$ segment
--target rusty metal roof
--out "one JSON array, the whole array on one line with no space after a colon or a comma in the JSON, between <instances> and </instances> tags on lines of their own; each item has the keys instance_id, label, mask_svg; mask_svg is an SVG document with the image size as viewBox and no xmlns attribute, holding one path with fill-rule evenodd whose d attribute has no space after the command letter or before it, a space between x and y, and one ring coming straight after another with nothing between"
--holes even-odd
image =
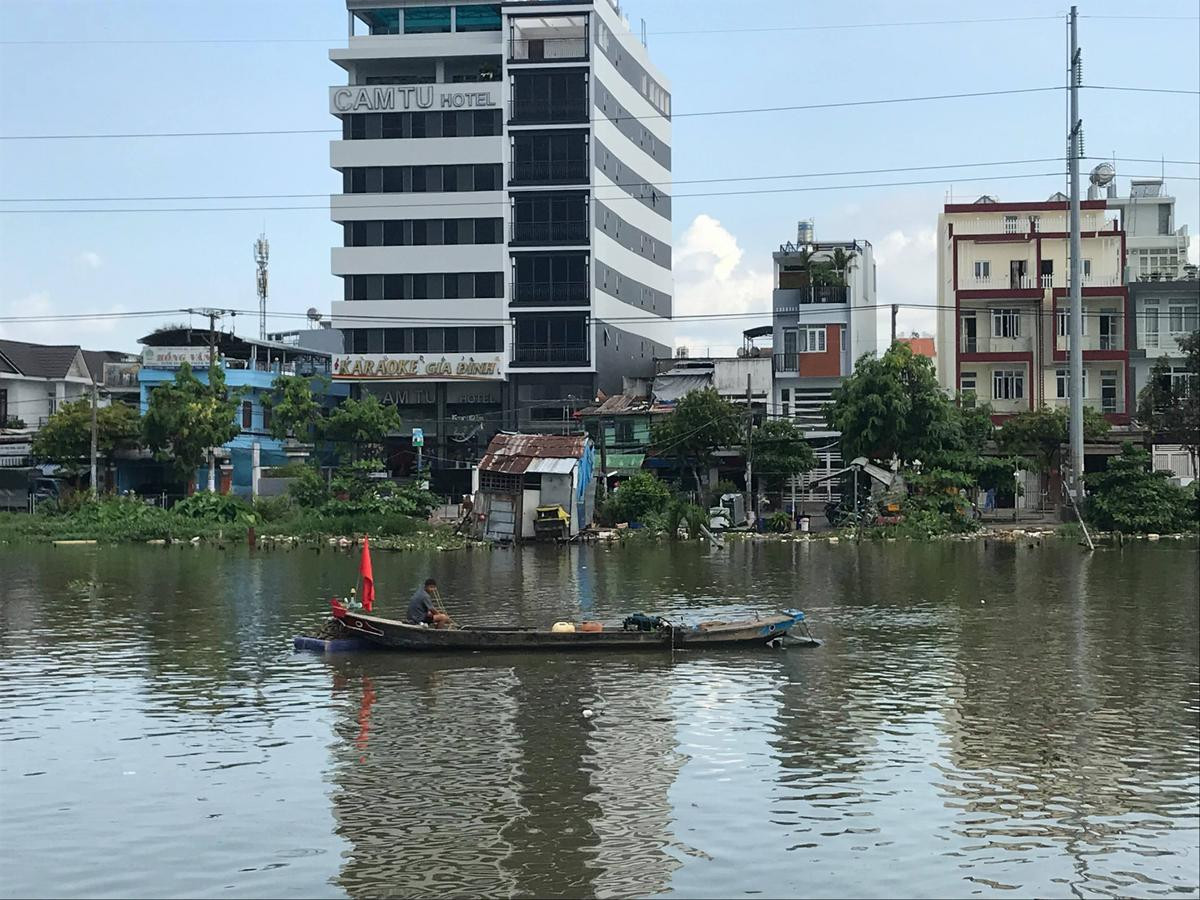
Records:
<instances>
[{"instance_id":1,"label":"rusty metal roof","mask_svg":"<svg viewBox=\"0 0 1200 900\"><path fill-rule=\"evenodd\" d=\"M480 470L512 474L521 474L527 471L535 460L554 459L577 460L583 457L589 439L583 435L501 434L493 437L479 465Z\"/></svg>"},{"instance_id":2,"label":"rusty metal roof","mask_svg":"<svg viewBox=\"0 0 1200 900\"><path fill-rule=\"evenodd\" d=\"M659 404L647 397L623 394L611 396L600 403L582 410L577 415L581 417L628 415L665 414L672 411L672 407Z\"/></svg>"}]
</instances>

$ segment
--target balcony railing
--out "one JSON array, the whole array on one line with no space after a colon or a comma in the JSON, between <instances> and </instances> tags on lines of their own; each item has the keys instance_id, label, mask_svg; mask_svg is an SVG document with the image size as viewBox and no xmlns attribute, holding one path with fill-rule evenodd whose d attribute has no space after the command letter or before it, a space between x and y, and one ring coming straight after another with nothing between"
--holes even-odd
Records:
<instances>
[{"instance_id":1,"label":"balcony railing","mask_svg":"<svg viewBox=\"0 0 1200 900\"><path fill-rule=\"evenodd\" d=\"M515 343L510 346L510 355L511 365L520 366L555 366L588 365L590 361L590 348L588 344L562 344L556 345Z\"/></svg>"},{"instance_id":2,"label":"balcony railing","mask_svg":"<svg viewBox=\"0 0 1200 900\"><path fill-rule=\"evenodd\" d=\"M589 164L587 160L512 162L510 184L558 184L578 182L587 182L589 178Z\"/></svg>"},{"instance_id":3,"label":"balcony railing","mask_svg":"<svg viewBox=\"0 0 1200 900\"><path fill-rule=\"evenodd\" d=\"M586 244L589 239L589 223L584 220L574 221L528 222L514 221L511 225L511 243L518 243L544 245L561 244Z\"/></svg>"},{"instance_id":4,"label":"balcony railing","mask_svg":"<svg viewBox=\"0 0 1200 900\"><path fill-rule=\"evenodd\" d=\"M585 97L559 101L531 100L513 99L510 103L509 120L515 124L554 124L587 122L589 118L588 103Z\"/></svg>"},{"instance_id":5,"label":"balcony railing","mask_svg":"<svg viewBox=\"0 0 1200 900\"><path fill-rule=\"evenodd\" d=\"M794 302L801 304L841 304L849 302L849 289L846 285L826 286L812 286L805 284L790 285L782 276L787 273L782 273L780 279L780 289L798 292Z\"/></svg>"},{"instance_id":6,"label":"balcony railing","mask_svg":"<svg viewBox=\"0 0 1200 900\"><path fill-rule=\"evenodd\" d=\"M509 43L509 63L561 62L566 61L584 60L588 59L588 39L584 37L557 37L533 39L512 39Z\"/></svg>"},{"instance_id":7,"label":"balcony railing","mask_svg":"<svg viewBox=\"0 0 1200 900\"><path fill-rule=\"evenodd\" d=\"M542 305L546 306L563 305L586 305L589 301L589 285L587 281L576 282L560 281L542 282L516 281L510 284L510 301L512 305Z\"/></svg>"},{"instance_id":8,"label":"balcony railing","mask_svg":"<svg viewBox=\"0 0 1200 900\"><path fill-rule=\"evenodd\" d=\"M994 337L985 334L973 337L965 335L960 336L960 352L965 353L1032 352L1033 338L1029 336L1007 337Z\"/></svg>"},{"instance_id":9,"label":"balcony railing","mask_svg":"<svg viewBox=\"0 0 1200 900\"><path fill-rule=\"evenodd\" d=\"M1067 230L1067 222L1064 213L1042 214L1031 226L1029 214L1017 215L1015 221L1002 215L988 216L979 216L971 220L956 221L953 225L955 235L978 234L1027 234L1032 237L1039 233L1060 233ZM1117 218L1110 218L1099 212L1084 212L1081 216L1081 232L1114 231L1117 227Z\"/></svg>"},{"instance_id":10,"label":"balcony railing","mask_svg":"<svg viewBox=\"0 0 1200 900\"><path fill-rule=\"evenodd\" d=\"M1017 290L1032 289L1038 286L1038 280L1032 275L1015 276L1011 275L995 276L980 276L976 277L969 275L959 278L959 290Z\"/></svg>"}]
</instances>

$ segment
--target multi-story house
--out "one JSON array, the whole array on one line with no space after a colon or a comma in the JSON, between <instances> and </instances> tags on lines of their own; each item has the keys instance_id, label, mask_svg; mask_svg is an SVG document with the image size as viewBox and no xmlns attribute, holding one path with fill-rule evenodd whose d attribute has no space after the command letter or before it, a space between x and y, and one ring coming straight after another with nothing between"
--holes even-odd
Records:
<instances>
[{"instance_id":1,"label":"multi-story house","mask_svg":"<svg viewBox=\"0 0 1200 900\"><path fill-rule=\"evenodd\" d=\"M1189 234L1186 225L1180 227L1175 220L1175 197L1164 192L1162 179L1139 179L1131 181L1129 197L1116 197L1114 183L1109 184L1108 208L1118 210L1120 226L1126 235L1128 281L1172 280L1183 277L1188 261ZM1094 186L1089 192L1089 197L1099 197L1099 189Z\"/></svg>"},{"instance_id":2,"label":"multi-story house","mask_svg":"<svg viewBox=\"0 0 1200 900\"><path fill-rule=\"evenodd\" d=\"M811 222L801 222L797 242L783 244L773 255L773 413L795 420L810 437L832 437L821 410L838 384L853 371L854 362L863 355L883 352L876 292L876 271L871 244L866 240L813 241Z\"/></svg>"},{"instance_id":3,"label":"multi-story house","mask_svg":"<svg viewBox=\"0 0 1200 900\"><path fill-rule=\"evenodd\" d=\"M619 393L623 375L649 375L671 343L670 95L665 81L611 0L429 3L424 0L348 0L349 42L329 55L347 74L346 84L330 88L330 112L341 120L343 135L331 145L331 165L342 173L343 191L331 199L332 218L343 226L343 245L333 249L333 272L344 281L344 298L332 305L333 325L345 334L345 354L335 361L334 377L396 404L407 430L390 441L396 449L408 444L412 425L423 428L426 457L435 465L468 466L478 459L492 434L501 429L561 430L576 410L592 404L598 390Z\"/></svg>"},{"instance_id":4,"label":"multi-story house","mask_svg":"<svg viewBox=\"0 0 1200 900\"><path fill-rule=\"evenodd\" d=\"M1044 202L1001 203L986 194L974 203L947 204L939 217L938 298L938 368L940 384L967 403L988 403L997 419L1040 406L1069 406L1068 345L1068 293L1069 203L1064 195L1056 194ZM1132 341L1128 292L1124 282L1125 235L1116 219L1106 215L1106 200L1095 198L1081 203L1084 401L1115 423L1127 423L1134 403L1129 361Z\"/></svg>"},{"instance_id":5,"label":"multi-story house","mask_svg":"<svg viewBox=\"0 0 1200 900\"><path fill-rule=\"evenodd\" d=\"M1200 282L1194 278L1189 280L1134 282L1129 285L1136 335L1131 357L1135 398L1148 383L1153 367L1164 358L1171 371L1171 378L1177 382L1186 383L1189 377L1180 343L1183 338L1200 328Z\"/></svg>"}]
</instances>

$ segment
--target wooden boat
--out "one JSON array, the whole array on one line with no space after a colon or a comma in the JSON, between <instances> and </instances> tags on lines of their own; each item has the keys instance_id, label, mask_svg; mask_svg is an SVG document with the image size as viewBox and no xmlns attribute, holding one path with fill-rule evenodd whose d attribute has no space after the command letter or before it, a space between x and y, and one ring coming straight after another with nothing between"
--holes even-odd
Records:
<instances>
[{"instance_id":1,"label":"wooden boat","mask_svg":"<svg viewBox=\"0 0 1200 900\"><path fill-rule=\"evenodd\" d=\"M808 634L803 612L791 609L779 614L736 621L713 621L687 625L656 618L649 630L609 625L598 631L555 631L550 628L521 628L501 626L467 626L443 629L411 624L346 608L335 602L332 611L347 631L384 648L417 651L493 651L505 650L536 651L675 649L738 646L762 646L785 642L813 646L820 644ZM640 617L642 627L649 625L645 617Z\"/></svg>"}]
</instances>

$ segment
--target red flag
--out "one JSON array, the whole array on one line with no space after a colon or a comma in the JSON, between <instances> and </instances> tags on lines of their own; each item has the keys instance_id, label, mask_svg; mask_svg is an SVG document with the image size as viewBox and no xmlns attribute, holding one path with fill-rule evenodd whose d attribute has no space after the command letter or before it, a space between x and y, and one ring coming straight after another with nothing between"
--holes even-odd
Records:
<instances>
[{"instance_id":1,"label":"red flag","mask_svg":"<svg viewBox=\"0 0 1200 900\"><path fill-rule=\"evenodd\" d=\"M366 612L372 612L375 594L372 565L370 554L368 537L364 535L359 571L363 583L361 601Z\"/></svg>"}]
</instances>

